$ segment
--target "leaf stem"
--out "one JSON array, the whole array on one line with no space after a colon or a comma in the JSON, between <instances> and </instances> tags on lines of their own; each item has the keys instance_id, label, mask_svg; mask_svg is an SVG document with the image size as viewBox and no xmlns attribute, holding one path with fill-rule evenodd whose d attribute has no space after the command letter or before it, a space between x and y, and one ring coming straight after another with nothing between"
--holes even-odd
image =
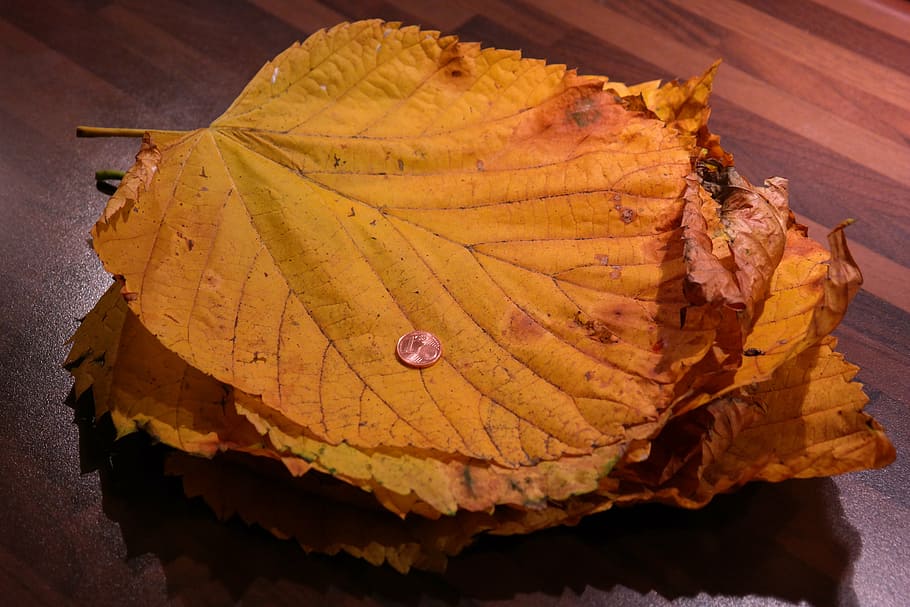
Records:
<instances>
[{"instance_id":1,"label":"leaf stem","mask_svg":"<svg viewBox=\"0 0 910 607\"><path fill-rule=\"evenodd\" d=\"M124 137L141 138L147 131L144 129L120 128L97 127L87 126L76 126L76 137Z\"/></svg>"}]
</instances>

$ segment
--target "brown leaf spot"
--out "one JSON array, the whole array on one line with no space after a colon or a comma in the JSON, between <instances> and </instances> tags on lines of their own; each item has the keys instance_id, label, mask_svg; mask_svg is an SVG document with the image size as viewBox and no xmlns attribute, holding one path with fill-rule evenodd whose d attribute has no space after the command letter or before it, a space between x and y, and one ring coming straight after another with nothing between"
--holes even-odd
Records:
<instances>
[{"instance_id":1,"label":"brown leaf spot","mask_svg":"<svg viewBox=\"0 0 910 607\"><path fill-rule=\"evenodd\" d=\"M597 319L586 317L581 311L577 311L573 321L576 326L582 328L586 333L588 338L603 343L617 343L619 340L607 326L605 323Z\"/></svg>"},{"instance_id":2,"label":"brown leaf spot","mask_svg":"<svg viewBox=\"0 0 910 607\"><path fill-rule=\"evenodd\" d=\"M609 265L609 256L606 254L595 254L595 260L601 265L605 266Z\"/></svg>"},{"instance_id":3,"label":"brown leaf spot","mask_svg":"<svg viewBox=\"0 0 910 607\"><path fill-rule=\"evenodd\" d=\"M473 497L475 496L474 489L474 484L473 479L471 473L470 466L464 466L463 471L463 478L464 484L469 494Z\"/></svg>"},{"instance_id":4,"label":"brown leaf spot","mask_svg":"<svg viewBox=\"0 0 910 607\"><path fill-rule=\"evenodd\" d=\"M636 211L630 208L617 205L616 207L620 214L621 219L623 223L628 224L635 220L637 216Z\"/></svg>"},{"instance_id":5,"label":"brown leaf spot","mask_svg":"<svg viewBox=\"0 0 910 607\"><path fill-rule=\"evenodd\" d=\"M576 100L567 111L567 117L578 127L585 127L596 124L599 120L601 115L594 100L590 97L583 97Z\"/></svg>"},{"instance_id":6,"label":"brown leaf spot","mask_svg":"<svg viewBox=\"0 0 910 607\"><path fill-rule=\"evenodd\" d=\"M628 124L628 113L613 102L612 96L602 90L601 85L588 83L572 86L562 93L522 115L512 134L512 139L520 150L539 146L542 151L541 161L566 160L566 154L576 155L599 149L603 141L615 140ZM522 162L521 157L498 156L495 167L515 165ZM487 169L492 167L487 158Z\"/></svg>"},{"instance_id":7,"label":"brown leaf spot","mask_svg":"<svg viewBox=\"0 0 910 607\"><path fill-rule=\"evenodd\" d=\"M543 335L546 330L532 318L524 312L520 310L515 310L510 318L506 334L518 340L525 341L533 339Z\"/></svg>"},{"instance_id":8,"label":"brown leaf spot","mask_svg":"<svg viewBox=\"0 0 910 607\"><path fill-rule=\"evenodd\" d=\"M621 278L622 274L622 270L621 266L613 266L613 267L610 273L610 278L616 280Z\"/></svg>"},{"instance_id":9,"label":"brown leaf spot","mask_svg":"<svg viewBox=\"0 0 910 607\"><path fill-rule=\"evenodd\" d=\"M221 288L222 282L222 278L216 271L212 270L207 270L203 273L202 278L203 282L207 285L213 290L216 291Z\"/></svg>"},{"instance_id":10,"label":"brown leaf spot","mask_svg":"<svg viewBox=\"0 0 910 607\"><path fill-rule=\"evenodd\" d=\"M193 250L195 244L193 240L178 230L175 235L184 242L184 244L189 251Z\"/></svg>"}]
</instances>

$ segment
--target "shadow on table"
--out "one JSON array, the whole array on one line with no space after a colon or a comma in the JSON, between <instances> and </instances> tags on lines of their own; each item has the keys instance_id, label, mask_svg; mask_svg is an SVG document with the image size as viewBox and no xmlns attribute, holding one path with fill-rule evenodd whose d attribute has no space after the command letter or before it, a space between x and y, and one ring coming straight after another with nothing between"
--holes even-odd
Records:
<instances>
[{"instance_id":1,"label":"shadow on table","mask_svg":"<svg viewBox=\"0 0 910 607\"><path fill-rule=\"evenodd\" d=\"M184 497L179 480L163 475L162 464L166 450L135 434L113 444L113 431L106 419L96 426L91 419L91 402L76 404L83 472L99 471L106 515L119 524L130 558L150 553L160 560L166 576L169 597L191 607L241 602L245 605L359 605L396 604L449 605L493 601L524 605L549 605L584 594L587 600L610 597L606 604L652 604L700 595L742 597L753 595L818 606L858 604L851 585L852 563L859 551L860 536L845 520L835 483L828 479L750 485L736 494L720 497L699 512L653 505L614 510L594 517L573 528L558 528L522 537L485 538L451 561L445 576L414 571L405 578L388 567L377 568L346 556L308 556L294 542L275 539L264 531L239 522L219 523L203 503Z\"/></svg>"}]
</instances>

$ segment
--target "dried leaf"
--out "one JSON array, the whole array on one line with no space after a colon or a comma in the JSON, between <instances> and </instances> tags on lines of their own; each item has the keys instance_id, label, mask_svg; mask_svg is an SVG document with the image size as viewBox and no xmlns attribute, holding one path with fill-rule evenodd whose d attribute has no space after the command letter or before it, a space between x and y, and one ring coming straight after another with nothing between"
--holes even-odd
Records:
<instances>
[{"instance_id":1,"label":"dried leaf","mask_svg":"<svg viewBox=\"0 0 910 607\"><path fill-rule=\"evenodd\" d=\"M220 451L231 449L258 452L263 450L263 439L248 422L234 411L232 389L195 370L165 348L140 324L122 296L120 284L115 283L86 317L74 337L74 343L66 363L76 379L77 394L92 389L97 417L109 412L119 437L141 430L163 443L191 454L209 457Z\"/></svg>"},{"instance_id":2,"label":"dried leaf","mask_svg":"<svg viewBox=\"0 0 910 607\"><path fill-rule=\"evenodd\" d=\"M719 204L701 185L701 180L693 176L688 179L683 220L687 264L686 295L694 305L723 304L739 312L748 330L756 307L767 297L770 280L784 253L790 216L786 180L770 179L763 188L755 188L731 169L727 171L727 181L718 195L721 199ZM735 184L729 183L730 176L734 176Z\"/></svg>"},{"instance_id":3,"label":"dried leaf","mask_svg":"<svg viewBox=\"0 0 910 607\"><path fill-rule=\"evenodd\" d=\"M610 476L623 482L605 490L604 495L618 502L661 501L687 507L701 507L716 494L732 490L752 480L779 481L789 479L831 475L890 464L895 459L895 451L879 424L861 410L868 401L859 383L851 381L858 368L844 361L841 354L832 350L837 340L830 336L781 366L769 380L674 419L653 444L650 458L644 462L620 463Z\"/></svg>"},{"instance_id":4,"label":"dried leaf","mask_svg":"<svg viewBox=\"0 0 910 607\"><path fill-rule=\"evenodd\" d=\"M682 251L673 238L692 154L692 138L626 109L603 89L605 79L579 77L563 68L412 29L371 22L340 27L314 37L265 66L229 110L209 128L162 140L152 132L139 155L137 194L117 192L93 235L96 249L110 272L124 277L131 308L157 338L200 371L253 395L326 443L441 451L512 466L584 453L622 441L632 427L653 425L674 396L668 387L711 346L712 326L702 329L694 313L684 331L677 322L682 297L672 279L683 275ZM436 367L416 373L397 362L392 349L399 336L415 328L430 328L443 340L446 356Z\"/></svg>"},{"instance_id":5,"label":"dried leaf","mask_svg":"<svg viewBox=\"0 0 910 607\"><path fill-rule=\"evenodd\" d=\"M453 514L459 508L482 512L502 503L541 509L549 500L564 500L573 495L593 492L621 453L613 446L597 449L593 454L557 462L545 462L515 470L480 461L453 458L445 454L424 453L420 456L387 450L363 451L346 444L333 446L306 436L306 430L279 418L264 422L260 414L274 414L257 399L201 374L163 346L139 324L120 295L117 284L108 291L77 334L81 350L94 352L119 363L103 367L107 375L93 374L96 366L73 366L72 371L86 387L99 388L96 404L100 411L109 412L120 436L142 429L161 442L191 454L210 457L221 451L234 450L281 459L292 473L299 476L313 468L375 493L384 506L402 515L413 510L435 519L440 513ZM101 319L107 319L108 332L93 332L93 326Z\"/></svg>"},{"instance_id":6,"label":"dried leaf","mask_svg":"<svg viewBox=\"0 0 910 607\"><path fill-rule=\"evenodd\" d=\"M445 570L447 557L455 554L469 544L474 535L492 525L492 516L468 512L440 520L412 519L404 521L390 513L362 503L341 485L320 486L310 474L303 479L292 479L260 458L254 460L222 457L209 461L176 454L167 462L168 472L182 477L185 490L189 497L202 497L222 520L237 516L249 524L257 524L279 537L296 539L305 550L333 554L343 551L376 565L386 563L404 573L413 567L438 571Z\"/></svg>"},{"instance_id":7,"label":"dried leaf","mask_svg":"<svg viewBox=\"0 0 910 607\"><path fill-rule=\"evenodd\" d=\"M512 534L573 522L618 503L658 500L694 507L749 480L827 474L888 463L894 448L861 409L866 400L828 337L862 280L839 227L832 234L830 255L796 224L788 208L786 180L774 177L757 188L738 175L730 156L707 129L708 99L718 64L685 83L627 85L399 24L368 20L320 32L265 65L228 110L208 127L185 133L148 131L136 160L93 231L93 246L118 282L83 322L68 358L79 393L92 388L98 414L109 412L120 435L141 429L180 452L213 460L174 457L172 469L222 516L237 514L313 550L343 551L405 571L411 567L438 568L479 533ZM415 370L395 357L397 338L415 329L431 330L443 342L444 356L434 366ZM369 536L351 520L371 520ZM279 499L251 499L273 489Z\"/></svg>"}]
</instances>

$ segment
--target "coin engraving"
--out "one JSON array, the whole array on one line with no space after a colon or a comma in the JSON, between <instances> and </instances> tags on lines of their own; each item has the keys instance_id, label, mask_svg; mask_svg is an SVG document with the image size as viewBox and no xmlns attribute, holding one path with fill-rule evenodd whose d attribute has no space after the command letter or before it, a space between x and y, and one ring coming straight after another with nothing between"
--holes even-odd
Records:
<instances>
[{"instance_id":1,"label":"coin engraving","mask_svg":"<svg viewBox=\"0 0 910 607\"><path fill-rule=\"evenodd\" d=\"M396 352L399 358L404 364L416 368L426 368L438 361L442 353L441 341L434 335L428 331L417 330L406 334L399 338L396 347Z\"/></svg>"}]
</instances>

